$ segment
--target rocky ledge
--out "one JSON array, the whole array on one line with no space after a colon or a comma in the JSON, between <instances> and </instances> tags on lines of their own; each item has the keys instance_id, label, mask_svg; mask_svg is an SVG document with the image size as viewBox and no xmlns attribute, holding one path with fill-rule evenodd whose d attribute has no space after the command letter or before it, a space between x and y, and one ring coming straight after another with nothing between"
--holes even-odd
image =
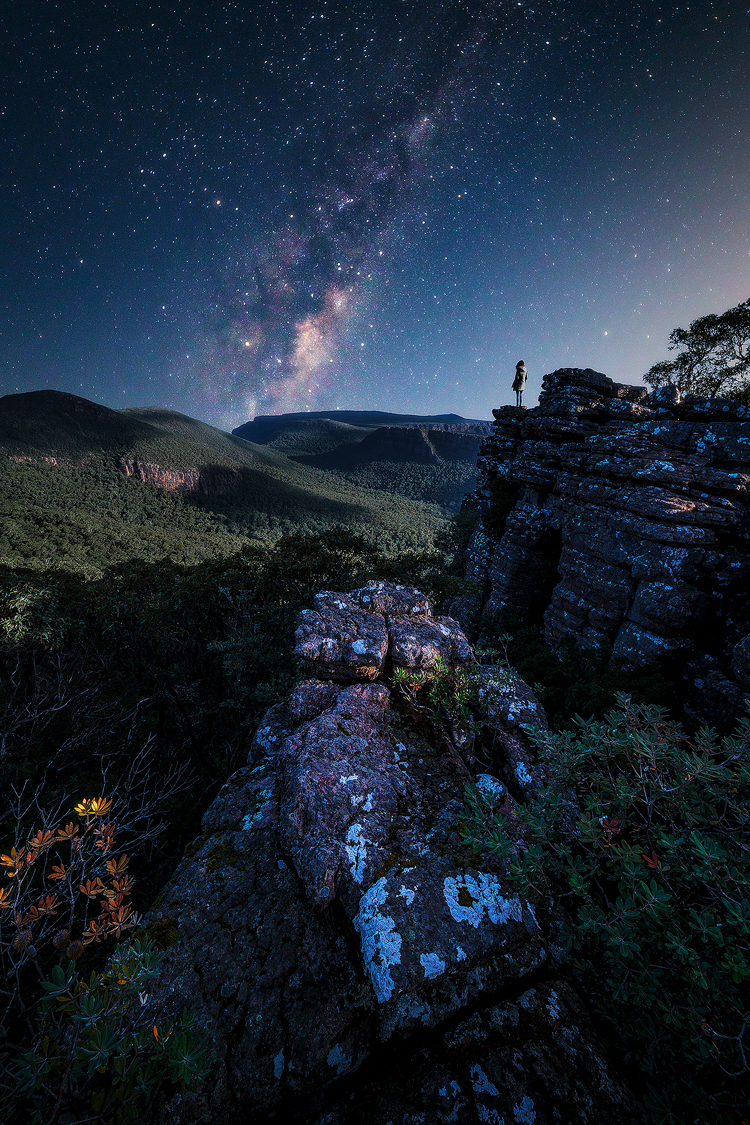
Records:
<instances>
[{"instance_id":1,"label":"rocky ledge","mask_svg":"<svg viewBox=\"0 0 750 1125\"><path fill-rule=\"evenodd\" d=\"M521 847L515 811L546 784L524 728L547 723L531 690L509 669L480 666L456 621L435 616L430 600L414 589L372 581L358 591L318 594L314 608L300 615L295 649L308 678L266 715L255 736L247 766L233 775L205 814L201 832L147 923L149 931L170 944L146 1006L155 1018L190 1008L214 1054L213 1072L200 1093L161 1103L159 1121L214 1124L282 1120L319 1125L411 1125L415 1123L589 1123L599 1125L638 1117L630 1095L616 1076L590 1024L584 1002L562 978L556 958L556 928L519 897L492 858L466 849L458 831L467 786L475 786ZM393 686L398 668L416 672L464 667L476 681L474 720L422 706Z\"/></svg>"},{"instance_id":2,"label":"rocky ledge","mask_svg":"<svg viewBox=\"0 0 750 1125\"><path fill-rule=\"evenodd\" d=\"M544 377L538 408L497 408L493 434L484 440L479 459L479 488L472 501L481 514L469 549L467 577L476 584L477 594L453 609L463 621L477 609L485 622L508 614L520 620L543 622L548 642L557 649L568 636L583 646L604 651L630 665L669 664L682 670L690 683L691 708L697 717L723 727L731 726L742 708L750 679L750 605L747 594L750 575L750 408L723 399L684 398L671 386L649 393L647 388L620 384L591 369L562 369Z\"/></svg>"}]
</instances>

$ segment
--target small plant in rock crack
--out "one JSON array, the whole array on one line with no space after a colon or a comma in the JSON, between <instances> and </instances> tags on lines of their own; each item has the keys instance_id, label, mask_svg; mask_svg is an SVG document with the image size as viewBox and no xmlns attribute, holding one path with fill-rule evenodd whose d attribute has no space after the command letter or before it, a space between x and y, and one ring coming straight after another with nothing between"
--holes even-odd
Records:
<instances>
[{"instance_id":1,"label":"small plant in rock crack","mask_svg":"<svg viewBox=\"0 0 750 1125\"><path fill-rule=\"evenodd\" d=\"M129 855L117 851L111 799L102 796L83 800L75 806L76 819L55 827L47 824L15 844L0 860L9 883L0 887L0 989L5 1009L3 1019L19 1029L13 1040L4 1033L0 1049L0 1108L3 1122L32 1120L37 1123L101 1121L115 1125L136 1122L165 1080L184 1089L206 1073L202 1053L186 1013L173 1024L145 1027L137 1012L145 999L144 984L162 959L149 941L118 947L107 968L83 977L77 963L87 950L108 938L119 938L139 922L130 901L134 880L128 875Z\"/></svg>"},{"instance_id":2,"label":"small plant in rock crack","mask_svg":"<svg viewBox=\"0 0 750 1125\"><path fill-rule=\"evenodd\" d=\"M471 669L464 666L449 665L439 656L431 667L417 670L398 667L393 673L391 682L410 703L418 706L424 699L434 711L441 710L450 718L471 720L471 705L477 702L477 683Z\"/></svg>"},{"instance_id":3,"label":"small plant in rock crack","mask_svg":"<svg viewBox=\"0 0 750 1125\"><path fill-rule=\"evenodd\" d=\"M529 731L549 772L550 782L538 800L518 808L526 846L515 854L503 823L477 792L467 804L461 832L466 844L480 843L498 855L522 894L543 904L562 904L567 909L564 956L609 1030L623 1058L644 1072L645 1099L652 1121L707 1125L739 1125L746 1107L750 1058L750 719L746 719L734 736L721 739L705 728L692 740L656 706L637 705L621 693L617 707L600 722L579 720L575 732ZM570 822L570 808L559 794L575 790L581 811L576 824Z\"/></svg>"}]
</instances>

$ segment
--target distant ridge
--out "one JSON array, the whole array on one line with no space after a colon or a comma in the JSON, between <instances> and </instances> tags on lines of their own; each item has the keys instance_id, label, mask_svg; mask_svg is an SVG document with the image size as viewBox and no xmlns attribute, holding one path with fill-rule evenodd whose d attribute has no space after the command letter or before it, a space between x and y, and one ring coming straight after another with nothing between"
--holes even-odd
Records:
<instances>
[{"instance_id":1,"label":"distant ridge","mask_svg":"<svg viewBox=\"0 0 750 1125\"><path fill-rule=\"evenodd\" d=\"M360 430L360 434L353 433L348 440L361 440L367 432L382 427L419 427L425 429L436 429L449 428L461 432L483 434L491 432L492 422L488 420L467 419L454 413L427 416L407 414L399 414L381 411L334 410L328 411L293 412L279 415L260 415L234 429L232 433L256 444L266 444L275 441L287 431L298 433L305 428L316 429L331 423L341 428L341 440L346 441L343 431L344 426L355 427Z\"/></svg>"}]
</instances>

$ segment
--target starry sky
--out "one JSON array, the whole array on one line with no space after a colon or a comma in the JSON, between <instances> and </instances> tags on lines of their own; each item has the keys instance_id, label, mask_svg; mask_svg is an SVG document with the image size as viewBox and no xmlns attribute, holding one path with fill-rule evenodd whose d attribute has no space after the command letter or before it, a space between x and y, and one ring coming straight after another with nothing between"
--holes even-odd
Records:
<instances>
[{"instance_id":1,"label":"starry sky","mask_svg":"<svg viewBox=\"0 0 750 1125\"><path fill-rule=\"evenodd\" d=\"M530 372L525 402L534 404L544 374L561 366L591 366L620 381L637 383L651 364L665 357L670 329L750 297L750 0L697 0L676 4L634 0L277 0L225 2L97 0L23 0L4 13L0 105L2 206L0 216L0 394L54 387L115 407L166 406L228 429L260 413L339 408L489 417L492 407L515 401L510 382L520 357Z\"/></svg>"}]
</instances>

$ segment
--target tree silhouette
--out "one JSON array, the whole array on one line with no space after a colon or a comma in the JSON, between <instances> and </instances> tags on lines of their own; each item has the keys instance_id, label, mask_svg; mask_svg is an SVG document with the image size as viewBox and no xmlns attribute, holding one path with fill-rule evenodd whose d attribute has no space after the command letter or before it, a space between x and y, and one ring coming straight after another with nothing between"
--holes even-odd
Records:
<instances>
[{"instance_id":1,"label":"tree silhouette","mask_svg":"<svg viewBox=\"0 0 750 1125\"><path fill-rule=\"evenodd\" d=\"M693 321L688 329L676 328L670 334L669 350L680 350L674 359L661 361L652 366L644 377L646 383L654 389L669 384L676 386L682 393L711 397L717 396L750 401L750 298L721 314L709 314Z\"/></svg>"}]
</instances>

